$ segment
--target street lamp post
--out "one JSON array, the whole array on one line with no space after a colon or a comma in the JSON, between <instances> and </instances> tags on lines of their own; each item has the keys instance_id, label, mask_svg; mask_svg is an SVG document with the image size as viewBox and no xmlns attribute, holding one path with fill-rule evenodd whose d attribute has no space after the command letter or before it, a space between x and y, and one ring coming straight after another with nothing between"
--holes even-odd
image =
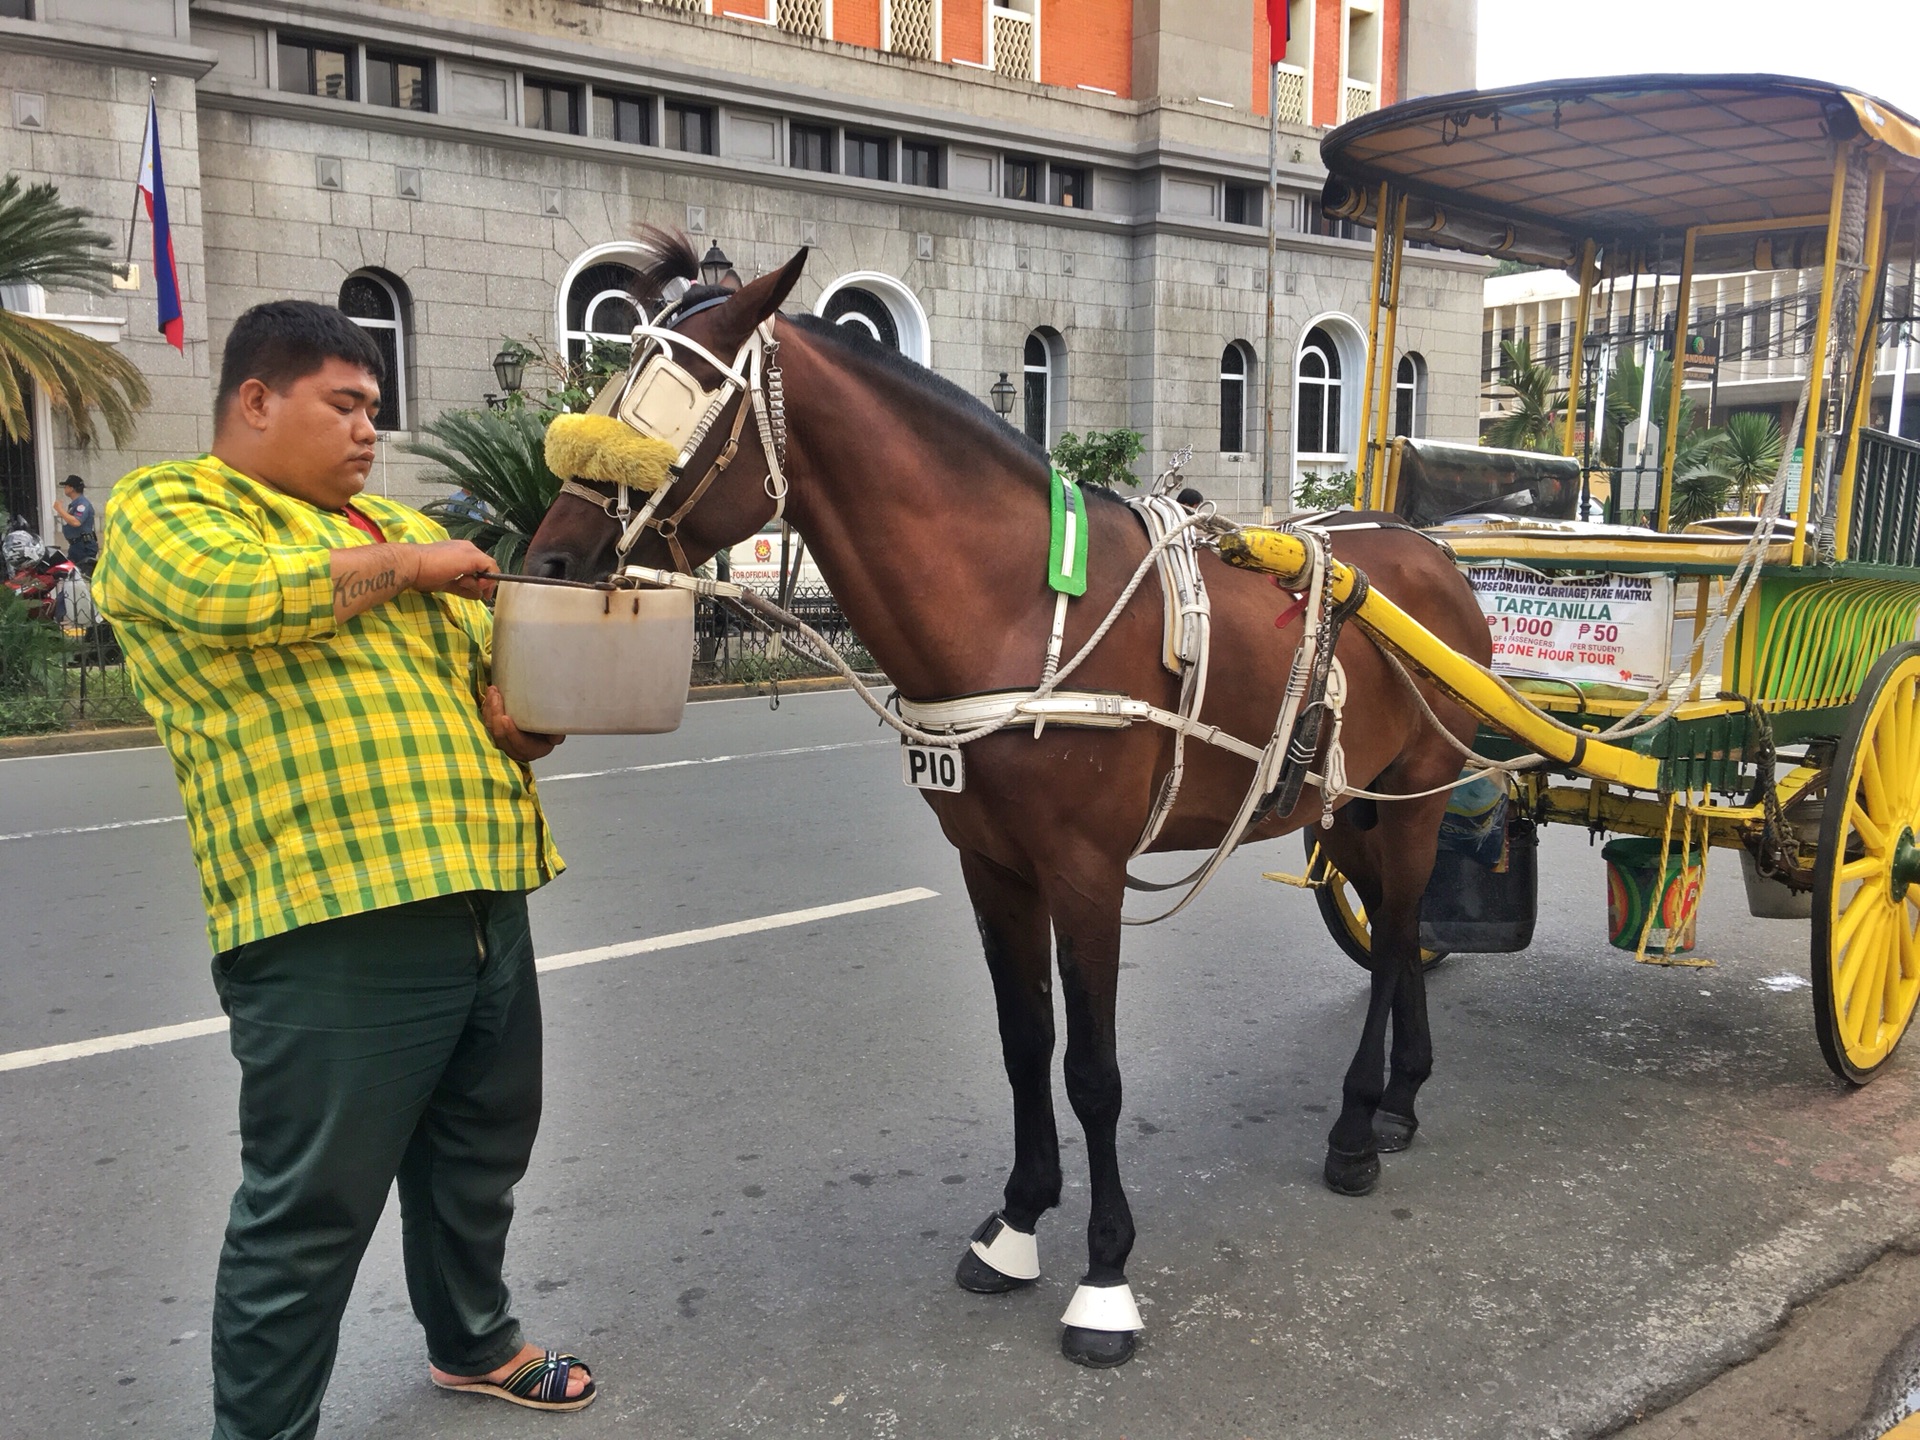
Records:
<instances>
[{"instance_id":1,"label":"street lamp post","mask_svg":"<svg viewBox=\"0 0 1920 1440\"><path fill-rule=\"evenodd\" d=\"M720 288L733 268L732 263L715 241L700 262L699 268L702 283Z\"/></svg>"},{"instance_id":2,"label":"street lamp post","mask_svg":"<svg viewBox=\"0 0 1920 1440\"><path fill-rule=\"evenodd\" d=\"M998 379L990 388L991 402L996 413L1004 420L1010 415L1014 404L1015 388L1009 379L1008 372L1001 371Z\"/></svg>"},{"instance_id":3,"label":"street lamp post","mask_svg":"<svg viewBox=\"0 0 1920 1440\"><path fill-rule=\"evenodd\" d=\"M489 409L505 410L511 402L511 397L520 391L524 382L525 353L515 346L505 343L493 359L492 365L502 393L489 392L484 397Z\"/></svg>"}]
</instances>

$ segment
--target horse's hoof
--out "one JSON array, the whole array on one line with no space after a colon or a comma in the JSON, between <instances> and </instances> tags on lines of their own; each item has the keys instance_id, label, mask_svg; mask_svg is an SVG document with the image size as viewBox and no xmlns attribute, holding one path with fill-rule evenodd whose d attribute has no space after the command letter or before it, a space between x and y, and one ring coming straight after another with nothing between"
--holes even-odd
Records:
<instances>
[{"instance_id":1,"label":"horse's hoof","mask_svg":"<svg viewBox=\"0 0 1920 1440\"><path fill-rule=\"evenodd\" d=\"M1067 1325L1062 1332L1061 1353L1070 1361L1089 1368L1112 1368L1126 1363L1132 1358L1136 1347L1135 1333L1130 1331L1105 1331Z\"/></svg>"},{"instance_id":2,"label":"horse's hoof","mask_svg":"<svg viewBox=\"0 0 1920 1440\"><path fill-rule=\"evenodd\" d=\"M1418 1120L1414 1117L1381 1110L1376 1112L1373 1121L1373 1130L1377 1151L1381 1153L1398 1153L1406 1150L1411 1144L1418 1128Z\"/></svg>"},{"instance_id":3,"label":"horse's hoof","mask_svg":"<svg viewBox=\"0 0 1920 1440\"><path fill-rule=\"evenodd\" d=\"M1347 1154L1329 1147L1323 1173L1326 1185L1336 1193L1348 1196L1362 1196L1371 1192L1378 1183L1381 1167L1376 1153L1371 1151L1357 1155Z\"/></svg>"},{"instance_id":4,"label":"horse's hoof","mask_svg":"<svg viewBox=\"0 0 1920 1440\"><path fill-rule=\"evenodd\" d=\"M1026 1288L1034 1284L1035 1280L1008 1276L988 1264L970 1248L961 1257L955 1273L956 1283L963 1289L976 1294L1003 1294Z\"/></svg>"}]
</instances>

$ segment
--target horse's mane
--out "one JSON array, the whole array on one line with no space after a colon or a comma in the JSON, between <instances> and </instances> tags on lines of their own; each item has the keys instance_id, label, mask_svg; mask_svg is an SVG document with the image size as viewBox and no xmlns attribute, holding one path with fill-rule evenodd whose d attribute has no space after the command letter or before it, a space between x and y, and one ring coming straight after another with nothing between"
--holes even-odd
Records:
<instances>
[{"instance_id":1,"label":"horse's mane","mask_svg":"<svg viewBox=\"0 0 1920 1440\"><path fill-rule=\"evenodd\" d=\"M1020 463L1014 468L1030 478L1043 479L1051 460L1046 450L992 412L981 400L944 377L854 327L838 324L812 314L783 314L785 320L854 361L875 370L909 388L936 407L949 437L953 425L961 426L986 445L1009 448ZM684 307L727 292L722 288L698 284L700 258L692 239L682 231L643 224L636 244L639 253L637 297L651 309L658 305L663 289L677 279L694 282L677 303ZM1088 487L1104 499L1119 500L1101 487ZM1031 475L1036 465L1041 474Z\"/></svg>"}]
</instances>

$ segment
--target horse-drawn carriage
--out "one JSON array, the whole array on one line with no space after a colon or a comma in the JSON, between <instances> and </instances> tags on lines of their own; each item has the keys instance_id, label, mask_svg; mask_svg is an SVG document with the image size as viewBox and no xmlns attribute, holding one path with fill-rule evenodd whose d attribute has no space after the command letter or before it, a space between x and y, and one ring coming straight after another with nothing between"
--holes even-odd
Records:
<instances>
[{"instance_id":1,"label":"horse-drawn carriage","mask_svg":"<svg viewBox=\"0 0 1920 1440\"><path fill-rule=\"evenodd\" d=\"M1115 1146L1121 1094L1115 1020L1125 896L1133 856L1210 849L1186 882L1189 900L1239 845L1303 830L1334 936L1369 965L1370 1001L1323 1170L1335 1191L1363 1195L1416 1132L1414 1098L1432 1070L1421 955L1459 939L1490 949L1488 914L1438 914L1431 886L1450 800L1466 778L1511 802L1488 857L1453 865L1446 893L1522 909L1525 827L1554 820L1660 838L1650 904L1661 906L1669 851L1681 871L1661 950L1678 951L1705 845L1744 846L1762 882L1814 895L1814 987L1822 1048L1848 1079L1868 1079L1892 1054L1920 991L1914 882L1920 879L1920 447L1866 430L1881 281L1920 198L1920 127L1877 102L1828 86L1783 80L1649 77L1459 95L1387 109L1328 136L1328 210L1373 224L1375 241L1360 510L1311 522L1239 528L1176 498L1177 479L1130 505L1080 491L974 397L842 327L779 310L805 269L805 252L741 288L692 284L699 257L683 236L650 236L653 318L635 331L636 364L583 415L554 422L547 457L565 484L528 552L533 579L579 590L570 621L641 626L663 595L728 594L839 670L905 745L903 768L956 846L992 980L1016 1124L1006 1199L961 1254L956 1280L976 1293L1019 1289L1039 1276L1036 1224L1062 1195L1050 1079L1057 977L1067 1027L1066 1092L1087 1137L1090 1263L1063 1319L1068 1358L1098 1366L1126 1361L1141 1323L1124 1275L1134 1235ZM1747 536L1672 534L1678 384L1645 526L1590 526L1573 517L1590 482L1568 458L1501 456L1387 438L1402 253L1412 239L1575 268L1581 286L1572 393L1594 287L1681 258L1673 353L1685 354L1695 266L1773 263L1824 246L1807 384L1803 479L1781 468ZM772 518L791 522L895 693L887 700L779 605L694 570ZM1502 614L1551 667L1618 651L1618 633L1541 631L1536 620L1623 628L1632 601L1664 660L1674 590L1693 587L1697 642L1681 665L1617 665L1609 681L1549 673L1519 687L1493 670ZM1476 593L1460 566L1496 571ZM1790 492L1791 534L1775 536Z\"/></svg>"},{"instance_id":2,"label":"horse-drawn carriage","mask_svg":"<svg viewBox=\"0 0 1920 1440\"><path fill-rule=\"evenodd\" d=\"M1920 996L1920 848L1920 445L1868 427L1881 327L1913 306L1909 275L1920 217L1920 128L1880 102L1833 86L1761 77L1652 77L1548 84L1397 105L1329 135L1327 211L1376 226L1368 397L1388 394L1402 249L1411 240L1564 268L1577 279L1562 454L1592 453L1606 420L1595 359L1652 337L1654 354L1685 355L1699 326L1688 293L1697 273L1819 265L1806 299L1802 461L1777 487L1745 540L1718 528L1671 526L1683 385L1670 382L1657 474L1646 477L1646 525L1580 525L1564 491L1521 478L1493 488L1528 503L1459 506L1483 513L1435 522L1433 495L1458 498L1419 469L1421 445L1387 440L1384 403L1365 412L1363 503L1418 517L1470 567L1495 626L1519 626L1513 668L1538 678L1479 702L1481 753L1508 761L1533 749L1557 761L1513 776L1520 826L1556 821L1661 840L1650 887L1615 868L1615 918L1644 958L1650 934L1669 958L1690 928L1706 845L1744 850L1757 913L1793 913L1792 894L1812 894L1812 995L1820 1047L1837 1074L1864 1083L1891 1057ZM1693 639L1683 662L1658 677L1606 676L1620 636L1589 645L1601 595L1618 596L1625 576L1652 579L1625 603L1663 652L1675 594L1692 590ZM1667 335L1608 333L1605 349L1586 343L1600 292L1679 271ZM1364 947L1365 912L1321 865L1326 913L1343 943ZM1435 896L1427 940L1442 949L1463 908L1459 893ZM1604 469L1614 511L1632 513L1632 474ZM1522 886L1489 880L1507 906L1531 897Z\"/></svg>"}]
</instances>

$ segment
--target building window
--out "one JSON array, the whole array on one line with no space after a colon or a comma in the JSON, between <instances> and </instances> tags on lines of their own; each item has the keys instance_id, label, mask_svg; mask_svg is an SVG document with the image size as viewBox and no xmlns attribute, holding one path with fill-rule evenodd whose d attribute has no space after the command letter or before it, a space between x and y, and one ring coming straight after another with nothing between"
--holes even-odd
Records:
<instances>
[{"instance_id":1,"label":"building window","mask_svg":"<svg viewBox=\"0 0 1920 1440\"><path fill-rule=\"evenodd\" d=\"M900 350L900 338L897 324L891 311L882 299L868 291L855 286L846 286L836 291L829 299L823 312L823 317L836 324L850 327L889 349Z\"/></svg>"},{"instance_id":2,"label":"building window","mask_svg":"<svg viewBox=\"0 0 1920 1440\"><path fill-rule=\"evenodd\" d=\"M929 143L906 141L901 146L901 180L907 184L938 189L942 184L939 146Z\"/></svg>"},{"instance_id":3,"label":"building window","mask_svg":"<svg viewBox=\"0 0 1920 1440\"><path fill-rule=\"evenodd\" d=\"M1341 456L1341 370L1338 352L1328 332L1317 326L1308 332L1300 353L1296 386L1296 447L1302 457Z\"/></svg>"},{"instance_id":4,"label":"building window","mask_svg":"<svg viewBox=\"0 0 1920 1440\"><path fill-rule=\"evenodd\" d=\"M1223 217L1228 223L1256 226L1263 223L1261 187L1229 183L1224 186Z\"/></svg>"},{"instance_id":5,"label":"building window","mask_svg":"<svg viewBox=\"0 0 1920 1440\"><path fill-rule=\"evenodd\" d=\"M278 40L279 88L284 92L319 96L339 100L358 99L353 77L353 47L333 42L304 39L282 35Z\"/></svg>"},{"instance_id":6,"label":"building window","mask_svg":"<svg viewBox=\"0 0 1920 1440\"><path fill-rule=\"evenodd\" d=\"M1026 435L1044 449L1050 449L1052 441L1065 427L1066 386L1064 341L1057 331L1042 326L1027 337L1023 352L1023 429Z\"/></svg>"},{"instance_id":7,"label":"building window","mask_svg":"<svg viewBox=\"0 0 1920 1440\"><path fill-rule=\"evenodd\" d=\"M423 58L370 51L366 55L367 98L370 104L423 112L433 110L431 91L431 62Z\"/></svg>"},{"instance_id":8,"label":"building window","mask_svg":"<svg viewBox=\"0 0 1920 1440\"><path fill-rule=\"evenodd\" d=\"M829 127L792 123L790 127L790 163L793 168L818 172L830 172L834 169L832 157L834 131Z\"/></svg>"},{"instance_id":9,"label":"building window","mask_svg":"<svg viewBox=\"0 0 1920 1440\"><path fill-rule=\"evenodd\" d=\"M665 106L665 143L669 148L692 153L713 154L713 113L712 108L670 101Z\"/></svg>"},{"instance_id":10,"label":"building window","mask_svg":"<svg viewBox=\"0 0 1920 1440\"><path fill-rule=\"evenodd\" d=\"M1221 358L1220 381L1220 450L1226 454L1245 453L1249 450L1246 431L1248 384L1253 369L1248 345L1237 341L1226 346Z\"/></svg>"},{"instance_id":11,"label":"building window","mask_svg":"<svg viewBox=\"0 0 1920 1440\"><path fill-rule=\"evenodd\" d=\"M629 346L632 330L641 320L635 296L640 282L638 272L629 265L615 261L604 261L584 267L572 280L567 289L565 341L569 363L580 363L597 341Z\"/></svg>"},{"instance_id":12,"label":"building window","mask_svg":"<svg viewBox=\"0 0 1920 1440\"><path fill-rule=\"evenodd\" d=\"M1394 425L1393 435L1417 438L1425 432L1426 370L1424 359L1415 351L1401 356L1396 369Z\"/></svg>"},{"instance_id":13,"label":"building window","mask_svg":"<svg viewBox=\"0 0 1920 1440\"><path fill-rule=\"evenodd\" d=\"M593 134L596 138L607 139L630 144L652 144L654 101L645 95L595 90L592 98Z\"/></svg>"},{"instance_id":14,"label":"building window","mask_svg":"<svg viewBox=\"0 0 1920 1440\"><path fill-rule=\"evenodd\" d=\"M373 421L376 430L390 433L408 429L404 364L405 352L405 309L399 282L377 272L363 270L347 277L338 295L338 308L368 334L380 352L382 362L380 407Z\"/></svg>"},{"instance_id":15,"label":"building window","mask_svg":"<svg viewBox=\"0 0 1920 1440\"><path fill-rule=\"evenodd\" d=\"M578 93L573 87L555 82L526 79L523 89L523 119L525 126L557 133L578 134Z\"/></svg>"},{"instance_id":16,"label":"building window","mask_svg":"<svg viewBox=\"0 0 1920 1440\"><path fill-rule=\"evenodd\" d=\"M0 0L0 18L24 20L34 19L32 0ZM11 510L7 513L18 513Z\"/></svg>"},{"instance_id":17,"label":"building window","mask_svg":"<svg viewBox=\"0 0 1920 1440\"><path fill-rule=\"evenodd\" d=\"M1036 202L1040 199L1040 187L1041 167L1039 161L1007 157L1003 162L1003 196L1009 199Z\"/></svg>"},{"instance_id":18,"label":"building window","mask_svg":"<svg viewBox=\"0 0 1920 1440\"><path fill-rule=\"evenodd\" d=\"M893 142L890 137L849 132L846 137L846 166L848 174L861 178L884 181L891 179L891 158Z\"/></svg>"},{"instance_id":19,"label":"building window","mask_svg":"<svg viewBox=\"0 0 1920 1440\"><path fill-rule=\"evenodd\" d=\"M939 13L938 0L885 0L883 11L884 48L895 54L930 61L939 59Z\"/></svg>"},{"instance_id":20,"label":"building window","mask_svg":"<svg viewBox=\"0 0 1920 1440\"><path fill-rule=\"evenodd\" d=\"M1052 166L1050 172L1049 197L1051 204L1068 208L1087 208L1089 199L1088 171L1072 167Z\"/></svg>"}]
</instances>

